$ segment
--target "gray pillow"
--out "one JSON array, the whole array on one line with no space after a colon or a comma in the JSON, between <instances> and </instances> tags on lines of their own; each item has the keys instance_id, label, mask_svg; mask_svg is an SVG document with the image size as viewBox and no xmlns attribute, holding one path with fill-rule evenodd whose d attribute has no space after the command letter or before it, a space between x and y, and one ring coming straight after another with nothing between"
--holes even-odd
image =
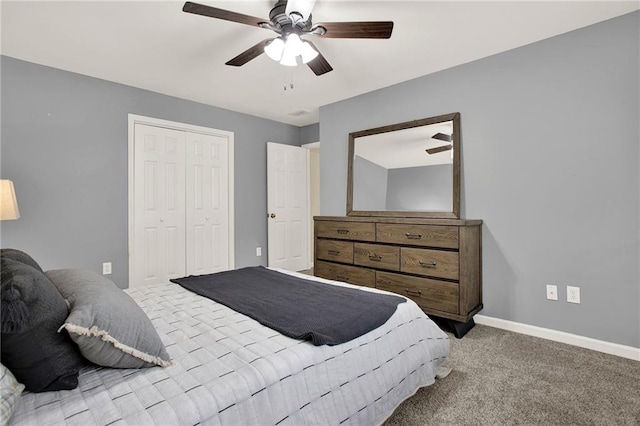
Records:
<instances>
[{"instance_id":1,"label":"gray pillow","mask_svg":"<svg viewBox=\"0 0 640 426\"><path fill-rule=\"evenodd\" d=\"M136 368L171 365L171 360L151 321L133 299L108 279L92 271L76 269L46 271L47 277L52 281L62 295L70 304L70 313L62 327L66 330L79 347L83 356L94 363L105 367L124 368Z\"/></svg>"}]
</instances>

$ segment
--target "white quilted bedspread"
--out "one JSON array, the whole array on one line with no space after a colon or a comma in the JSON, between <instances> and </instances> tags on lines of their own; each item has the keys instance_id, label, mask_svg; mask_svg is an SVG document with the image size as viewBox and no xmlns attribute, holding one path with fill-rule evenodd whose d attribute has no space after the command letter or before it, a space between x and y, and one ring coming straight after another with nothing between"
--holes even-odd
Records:
<instances>
[{"instance_id":1,"label":"white quilted bedspread","mask_svg":"<svg viewBox=\"0 0 640 426\"><path fill-rule=\"evenodd\" d=\"M399 404L419 388L433 383L436 367L444 361L448 353L448 337L411 301L400 304L395 314L382 326L352 341L337 346L314 346L309 342L288 338L231 309L190 292L173 283L126 290L150 317L174 362L174 366L134 370L88 367L81 371L78 388L74 390L21 395L10 424L41 425L282 425L381 424ZM329 281L300 275L305 278Z\"/></svg>"}]
</instances>

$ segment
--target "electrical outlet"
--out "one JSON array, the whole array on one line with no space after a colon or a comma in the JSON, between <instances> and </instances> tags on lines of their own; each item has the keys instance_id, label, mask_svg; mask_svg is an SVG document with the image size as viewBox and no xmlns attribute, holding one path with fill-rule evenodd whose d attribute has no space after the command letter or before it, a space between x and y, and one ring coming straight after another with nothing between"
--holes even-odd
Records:
<instances>
[{"instance_id":1,"label":"electrical outlet","mask_svg":"<svg viewBox=\"0 0 640 426\"><path fill-rule=\"evenodd\" d=\"M557 287L556 285L546 285L546 296L548 300L552 300L556 301L558 300L558 296Z\"/></svg>"},{"instance_id":2,"label":"electrical outlet","mask_svg":"<svg viewBox=\"0 0 640 426\"><path fill-rule=\"evenodd\" d=\"M580 304L580 289L579 287L571 286L567 286L567 302L572 303Z\"/></svg>"},{"instance_id":3,"label":"electrical outlet","mask_svg":"<svg viewBox=\"0 0 640 426\"><path fill-rule=\"evenodd\" d=\"M102 264L103 268L103 275L108 275L112 273L112 263L110 262L106 262Z\"/></svg>"},{"instance_id":4,"label":"electrical outlet","mask_svg":"<svg viewBox=\"0 0 640 426\"><path fill-rule=\"evenodd\" d=\"M261 247L257 247L256 250L256 255L257 257L261 257L262 253Z\"/></svg>"}]
</instances>

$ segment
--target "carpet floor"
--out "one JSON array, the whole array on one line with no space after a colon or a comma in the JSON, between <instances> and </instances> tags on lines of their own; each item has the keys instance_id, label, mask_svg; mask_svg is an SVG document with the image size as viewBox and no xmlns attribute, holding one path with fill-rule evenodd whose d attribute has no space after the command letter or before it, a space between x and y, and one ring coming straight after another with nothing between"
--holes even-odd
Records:
<instances>
[{"instance_id":1,"label":"carpet floor","mask_svg":"<svg viewBox=\"0 0 640 426\"><path fill-rule=\"evenodd\" d=\"M476 325L463 339L457 339L450 335L450 356L445 365L452 369L451 373L431 386L418 390L415 396L402 403L384 424L385 426L440 425L640 425L640 362L547 340L480 325Z\"/></svg>"}]
</instances>

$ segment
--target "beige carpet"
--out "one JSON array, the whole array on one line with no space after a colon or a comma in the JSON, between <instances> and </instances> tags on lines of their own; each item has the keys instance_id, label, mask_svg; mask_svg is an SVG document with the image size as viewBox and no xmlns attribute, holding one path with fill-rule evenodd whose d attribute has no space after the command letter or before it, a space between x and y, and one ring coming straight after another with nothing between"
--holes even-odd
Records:
<instances>
[{"instance_id":1,"label":"beige carpet","mask_svg":"<svg viewBox=\"0 0 640 426\"><path fill-rule=\"evenodd\" d=\"M477 325L462 340L451 337L451 354L445 365L453 369L448 377L437 381L433 386L421 389L411 398L403 403L386 422L384 426L442 425L640 425L640 362L485 326Z\"/></svg>"}]
</instances>

